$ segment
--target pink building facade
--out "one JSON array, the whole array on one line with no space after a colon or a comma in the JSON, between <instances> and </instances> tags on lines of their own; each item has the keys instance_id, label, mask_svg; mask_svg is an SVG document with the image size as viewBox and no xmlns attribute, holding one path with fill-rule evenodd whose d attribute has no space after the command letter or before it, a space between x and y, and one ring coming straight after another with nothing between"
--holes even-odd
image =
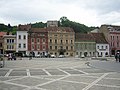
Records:
<instances>
[{"instance_id":1,"label":"pink building facade","mask_svg":"<svg viewBox=\"0 0 120 90\"><path fill-rule=\"evenodd\" d=\"M106 39L109 44L110 48L110 55L114 55L117 53L115 52L120 52L120 26L110 25L101 25L99 32L102 32L104 35Z\"/></svg>"},{"instance_id":2,"label":"pink building facade","mask_svg":"<svg viewBox=\"0 0 120 90\"><path fill-rule=\"evenodd\" d=\"M109 43L112 56L113 55L117 52L119 51L120 53L120 30L119 32L115 31L117 32L110 32L109 41Z\"/></svg>"}]
</instances>

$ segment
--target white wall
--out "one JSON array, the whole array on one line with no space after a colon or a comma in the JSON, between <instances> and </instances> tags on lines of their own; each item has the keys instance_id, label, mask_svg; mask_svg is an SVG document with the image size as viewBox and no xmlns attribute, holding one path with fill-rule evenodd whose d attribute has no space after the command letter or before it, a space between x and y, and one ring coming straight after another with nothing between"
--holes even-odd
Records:
<instances>
[{"instance_id":1,"label":"white wall","mask_svg":"<svg viewBox=\"0 0 120 90\"><path fill-rule=\"evenodd\" d=\"M28 35L27 31L17 31L17 35L16 40L17 44L16 45L16 52L21 51L27 51L28 49ZM23 48L23 44L26 44L26 48ZM20 42L21 46L21 48L18 47ZM24 35L26 36L26 39L23 39ZM19 35L21 35L21 39L19 39Z\"/></svg>"},{"instance_id":2,"label":"white wall","mask_svg":"<svg viewBox=\"0 0 120 90\"><path fill-rule=\"evenodd\" d=\"M96 56L100 55L99 56L105 57L107 52L109 57L109 44L96 44L96 53L97 51ZM99 48L98 49L98 47L99 47ZM107 48L106 49L106 47L107 47Z\"/></svg>"}]
</instances>

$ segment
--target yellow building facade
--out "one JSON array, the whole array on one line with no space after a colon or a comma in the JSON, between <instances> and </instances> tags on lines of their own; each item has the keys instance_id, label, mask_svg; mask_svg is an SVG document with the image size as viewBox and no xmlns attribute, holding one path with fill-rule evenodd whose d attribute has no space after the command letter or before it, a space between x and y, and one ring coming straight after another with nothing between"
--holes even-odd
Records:
<instances>
[{"instance_id":1,"label":"yellow building facade","mask_svg":"<svg viewBox=\"0 0 120 90\"><path fill-rule=\"evenodd\" d=\"M16 36L14 35L5 35L3 36L4 40L4 52L5 54L14 53L16 50Z\"/></svg>"},{"instance_id":2,"label":"yellow building facade","mask_svg":"<svg viewBox=\"0 0 120 90\"><path fill-rule=\"evenodd\" d=\"M59 57L59 55L64 55L68 57L73 57L75 53L74 47L75 43L74 45L75 41L75 34L73 29L68 27L49 27L47 28L48 32L48 53L55 55L57 56L55 57Z\"/></svg>"}]
</instances>

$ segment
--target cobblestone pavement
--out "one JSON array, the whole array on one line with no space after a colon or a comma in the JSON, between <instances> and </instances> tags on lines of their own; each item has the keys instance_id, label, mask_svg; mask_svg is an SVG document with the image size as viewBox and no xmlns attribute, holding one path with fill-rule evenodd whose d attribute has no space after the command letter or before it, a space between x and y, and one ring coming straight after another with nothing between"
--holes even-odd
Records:
<instances>
[{"instance_id":1,"label":"cobblestone pavement","mask_svg":"<svg viewBox=\"0 0 120 90\"><path fill-rule=\"evenodd\" d=\"M66 58L42 59L35 59L29 60L26 58L22 59L24 60L8 61L7 60L4 68L0 68L0 90L120 90L120 73L106 70L103 69L93 68L86 65L89 60L89 62L93 62L93 61L88 59L86 60L77 59L73 58Z\"/></svg>"}]
</instances>

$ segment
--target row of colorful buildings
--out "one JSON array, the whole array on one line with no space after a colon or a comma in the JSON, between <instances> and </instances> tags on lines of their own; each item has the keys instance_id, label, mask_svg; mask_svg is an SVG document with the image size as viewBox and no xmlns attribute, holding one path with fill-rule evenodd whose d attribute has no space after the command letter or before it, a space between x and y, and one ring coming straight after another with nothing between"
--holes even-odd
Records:
<instances>
[{"instance_id":1,"label":"row of colorful buildings","mask_svg":"<svg viewBox=\"0 0 120 90\"><path fill-rule=\"evenodd\" d=\"M25 55L29 55L30 52L33 52L35 56L39 54L43 55L43 56L47 54L56 55L57 57L60 55L64 55L70 57L76 57L74 56L82 57L84 54L84 56L95 57L95 56L104 57L113 55L118 51L120 51L120 26L106 25L101 25L101 27L88 33L89 34L75 33L73 29L68 27L58 27L58 22L56 21L48 21L47 23L47 27L43 28L32 28L30 24L28 25L19 25L17 31L16 35L10 35L12 34L6 35L8 34L4 32L0 32L0 52L1 54L5 53L6 54L16 52L20 52L24 54Z\"/></svg>"}]
</instances>

